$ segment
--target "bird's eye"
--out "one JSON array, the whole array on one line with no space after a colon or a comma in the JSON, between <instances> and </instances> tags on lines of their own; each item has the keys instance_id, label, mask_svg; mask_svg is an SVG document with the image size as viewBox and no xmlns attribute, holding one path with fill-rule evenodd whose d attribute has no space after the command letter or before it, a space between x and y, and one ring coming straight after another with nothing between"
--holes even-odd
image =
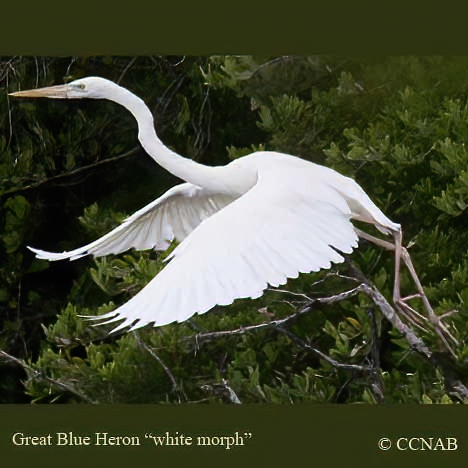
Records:
<instances>
[{"instance_id":1,"label":"bird's eye","mask_svg":"<svg viewBox=\"0 0 468 468\"><path fill-rule=\"evenodd\" d=\"M83 84L79 84L77 85L76 85L78 89L83 90L85 89L85 85Z\"/></svg>"}]
</instances>

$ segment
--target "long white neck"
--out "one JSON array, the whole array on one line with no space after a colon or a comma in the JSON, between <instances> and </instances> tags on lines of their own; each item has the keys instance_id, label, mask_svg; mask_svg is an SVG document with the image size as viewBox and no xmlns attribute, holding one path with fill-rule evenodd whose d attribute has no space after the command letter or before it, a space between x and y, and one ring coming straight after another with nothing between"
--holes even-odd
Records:
<instances>
[{"instance_id":1,"label":"long white neck","mask_svg":"<svg viewBox=\"0 0 468 468\"><path fill-rule=\"evenodd\" d=\"M164 145L157 135L154 128L153 116L143 100L124 88L118 86L118 92L113 94L111 100L120 104L131 112L135 118L138 124L138 137L141 144L147 153L159 164L164 168L177 177L198 186L209 188L216 184L221 167L211 167L200 164L190 159L181 156L174 152Z\"/></svg>"}]
</instances>

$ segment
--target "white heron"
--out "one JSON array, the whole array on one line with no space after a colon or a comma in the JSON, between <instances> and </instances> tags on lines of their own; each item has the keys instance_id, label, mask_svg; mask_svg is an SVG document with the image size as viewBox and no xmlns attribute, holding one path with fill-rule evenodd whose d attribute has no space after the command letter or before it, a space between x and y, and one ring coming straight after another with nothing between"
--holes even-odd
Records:
<instances>
[{"instance_id":1,"label":"white heron","mask_svg":"<svg viewBox=\"0 0 468 468\"><path fill-rule=\"evenodd\" d=\"M228 305L238 298L258 298L269 285L277 286L300 274L327 268L344 260L342 253L349 254L358 244L358 236L377 243L396 252L396 267L393 298L399 308L415 319L414 311L400 295L399 276L400 257L408 265L418 291L415 296L421 297L432 322L447 331L432 310L405 250L401 245L401 228L381 211L355 181L331 169L290 155L268 151L259 151L235 160L226 166L209 167L180 156L164 145L155 132L152 114L141 98L109 80L98 77L88 77L62 85L11 93L12 96L29 98L80 99L84 98L105 99L118 103L132 113L138 124L138 138L145 151L161 166L185 182L170 189L163 195L135 213L109 233L89 244L69 252L55 253L31 248L38 258L53 261L67 259L74 260L86 255L101 256L120 253L131 248L165 250L173 239L180 243L169 256L169 263L138 293L127 302L113 311L98 317L107 323L121 321L113 330L136 329L149 324L157 326L184 321L195 314L203 314L217 305ZM380 240L355 228L350 220L358 220L375 225L382 233L394 236L395 244Z\"/></svg>"}]
</instances>

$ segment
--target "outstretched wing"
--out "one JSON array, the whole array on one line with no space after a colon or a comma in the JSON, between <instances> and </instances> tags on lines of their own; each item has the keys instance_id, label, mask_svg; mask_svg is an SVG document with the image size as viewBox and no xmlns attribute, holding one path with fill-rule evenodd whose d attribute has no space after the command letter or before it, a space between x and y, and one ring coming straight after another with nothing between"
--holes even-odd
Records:
<instances>
[{"instance_id":1,"label":"outstretched wing","mask_svg":"<svg viewBox=\"0 0 468 468\"><path fill-rule=\"evenodd\" d=\"M157 250L165 250L173 239L181 242L205 219L228 204L232 202L233 198L226 195L211 193L204 189L188 183L183 183L172 188L163 195L127 218L124 222L104 236L89 244L68 252L56 253L48 252L29 247L38 258L53 261L67 259L74 260L87 255L92 255L96 257L120 253L132 248L139 250L144 250L153 248Z\"/></svg>"},{"instance_id":2,"label":"outstretched wing","mask_svg":"<svg viewBox=\"0 0 468 468\"><path fill-rule=\"evenodd\" d=\"M297 277L300 272L308 272L330 267L332 262L342 262L343 258L339 252L350 253L357 244L357 237L350 219L351 211L342 195L325 183L310 180L310 174L298 171L278 174L267 169L259 174L257 184L244 195L202 222L171 254L169 264L144 288L125 304L115 310L94 319L107 319L106 323L123 320L113 331L130 326L135 329L150 323L160 326L176 321L184 321L196 313L203 314L216 305L228 305L238 298L259 297L268 284L275 286L285 283L287 279Z\"/></svg>"}]
</instances>

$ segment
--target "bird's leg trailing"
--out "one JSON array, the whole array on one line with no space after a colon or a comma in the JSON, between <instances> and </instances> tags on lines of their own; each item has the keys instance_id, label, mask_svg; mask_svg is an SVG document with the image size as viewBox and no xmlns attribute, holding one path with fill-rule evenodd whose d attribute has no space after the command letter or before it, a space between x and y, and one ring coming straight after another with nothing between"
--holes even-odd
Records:
<instances>
[{"instance_id":1,"label":"bird's leg trailing","mask_svg":"<svg viewBox=\"0 0 468 468\"><path fill-rule=\"evenodd\" d=\"M375 244L388 250L395 251L395 274L393 296L393 301L398 311L404 317L413 325L421 329L425 330L425 322L430 322L447 349L454 355L448 340L451 340L457 347L459 343L441 320L453 314L454 310L441 316L436 315L425 293L407 250L402 244L402 230L394 231L394 243L383 240L373 236L356 228L355 230L359 237ZM411 276L416 288L417 293L404 297L401 296L400 281L400 272L401 260L405 264ZM421 314L408 304L408 300L420 298L427 313L427 317Z\"/></svg>"}]
</instances>

